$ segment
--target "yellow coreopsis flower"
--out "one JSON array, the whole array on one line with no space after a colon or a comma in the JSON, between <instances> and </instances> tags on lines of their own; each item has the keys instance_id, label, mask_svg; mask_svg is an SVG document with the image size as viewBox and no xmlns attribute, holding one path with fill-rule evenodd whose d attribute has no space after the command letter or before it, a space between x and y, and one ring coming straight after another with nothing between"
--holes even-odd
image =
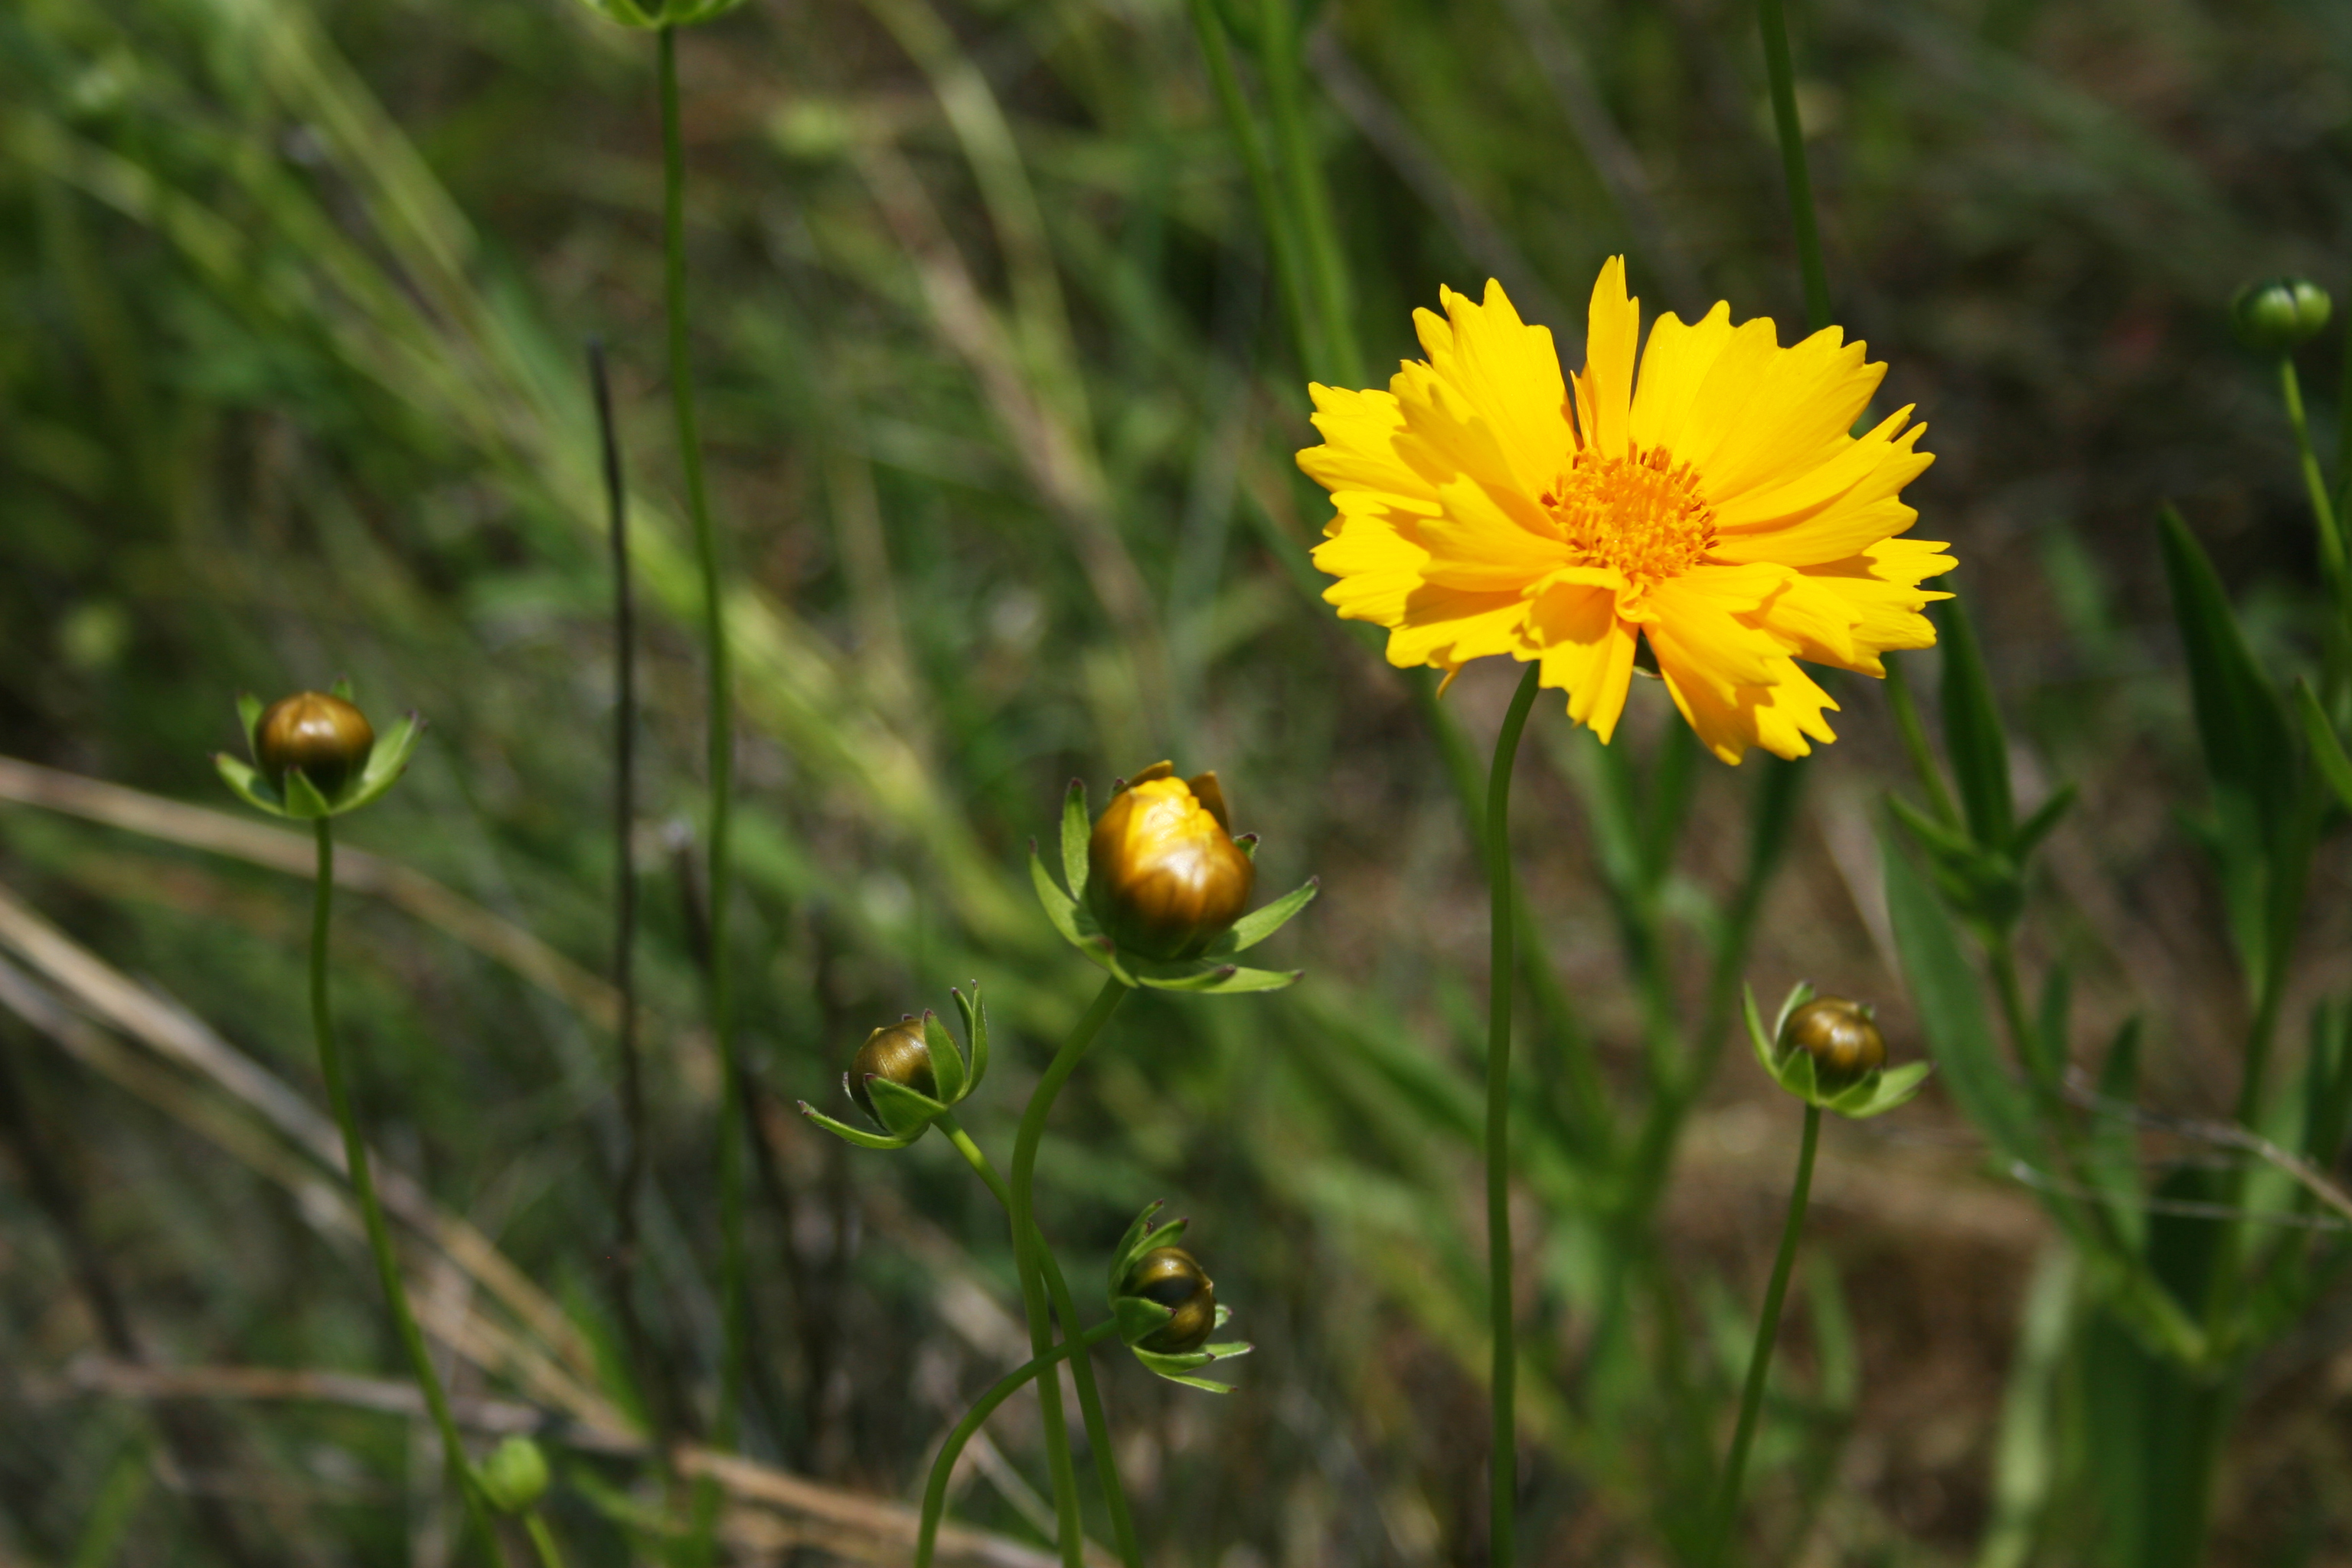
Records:
<instances>
[{"instance_id":1,"label":"yellow coreopsis flower","mask_svg":"<svg viewBox=\"0 0 2352 1568\"><path fill-rule=\"evenodd\" d=\"M1885 372L1832 326L1783 349L1769 319L1732 325L1726 302L1690 325L1667 313L1654 323L1635 376L1640 303L1627 296L1622 258L1609 260L1591 296L1587 366L1565 383L1549 330L1523 323L1499 285L1489 281L1484 304L1444 289L1445 314L1414 313L1427 362L1407 362L1384 391L1311 387L1324 444L1299 453L1300 467L1329 490L1337 511L1313 560L1339 580L1325 595L1342 615L1391 627L1390 662L1456 671L1470 659L1496 654L1541 662L1540 684L1567 692L1569 714L1608 741L1622 713L1642 637L1680 711L1717 757L1735 763L1752 744L1791 758L1834 738L1822 713L1837 706L1794 661L1805 659L1880 677L1880 652L1933 645L1921 582L1956 565L1943 544L1900 538L1916 518L1899 491L1931 462L1905 406L1857 438L1850 434Z\"/></svg>"}]
</instances>

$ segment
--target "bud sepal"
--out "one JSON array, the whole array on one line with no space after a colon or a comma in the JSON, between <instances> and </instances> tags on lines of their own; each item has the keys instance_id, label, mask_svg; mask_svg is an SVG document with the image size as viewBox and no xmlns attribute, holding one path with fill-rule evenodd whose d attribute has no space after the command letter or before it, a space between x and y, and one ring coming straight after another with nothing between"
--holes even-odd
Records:
<instances>
[{"instance_id":1,"label":"bud sepal","mask_svg":"<svg viewBox=\"0 0 2352 1568\"><path fill-rule=\"evenodd\" d=\"M1163 990L1230 994L1280 989L1296 983L1304 972L1253 969L1231 962L1232 958L1269 938L1317 896L1320 882L1313 879L1286 895L1246 914L1214 919L1156 952L1139 945L1131 927L1125 943L1109 927L1119 914L1108 873L1093 865L1092 841L1102 824L1090 816L1087 786L1082 779L1073 779L1066 795L1060 836L1064 881L1057 883L1032 843L1030 858L1033 884L1051 925L1072 946L1123 984ZM1222 792L1212 772L1180 785L1213 820L1220 838L1227 832ZM1245 897L1256 845L1255 835L1223 838L1229 866L1238 862L1237 882ZM1114 785L1113 806L1133 787L1175 778L1172 764L1163 762Z\"/></svg>"},{"instance_id":2,"label":"bud sepal","mask_svg":"<svg viewBox=\"0 0 2352 1568\"><path fill-rule=\"evenodd\" d=\"M968 995L961 990L951 990L971 1044L969 1058L960 1051L951 1033L930 1010L873 1031L842 1081L845 1093L868 1113L883 1130L879 1134L826 1116L803 1100L798 1110L808 1121L858 1147L881 1150L903 1149L919 1139L934 1121L970 1096L984 1078L989 1063L988 1026L977 980ZM852 1077L864 1063L876 1068L860 1074L862 1083ZM915 1086L928 1080L931 1092Z\"/></svg>"},{"instance_id":3,"label":"bud sepal","mask_svg":"<svg viewBox=\"0 0 2352 1568\"><path fill-rule=\"evenodd\" d=\"M584 5L613 22L635 30L650 30L691 26L712 20L736 9L743 0L583 0Z\"/></svg>"},{"instance_id":4,"label":"bud sepal","mask_svg":"<svg viewBox=\"0 0 2352 1568\"><path fill-rule=\"evenodd\" d=\"M1231 1385L1192 1374L1210 1363L1247 1354L1255 1347L1244 1342L1197 1342L1191 1348L1173 1351L1145 1348L1156 1337L1164 1336L1178 1321L1180 1308L1139 1292L1136 1287L1139 1268L1150 1263L1152 1254L1171 1254L1174 1271L1192 1282L1193 1300L1181 1304L1183 1311L1213 1305L1209 1327L1196 1331L1202 1337L1223 1328L1232 1315L1230 1307L1213 1302L1213 1285L1193 1258L1176 1245L1189 1224L1186 1218L1153 1225L1164 1204L1155 1200L1136 1217L1115 1252L1108 1273L1108 1300L1121 1338L1145 1367L1164 1379L1213 1393L1231 1393Z\"/></svg>"},{"instance_id":5,"label":"bud sepal","mask_svg":"<svg viewBox=\"0 0 2352 1568\"><path fill-rule=\"evenodd\" d=\"M251 692L238 693L237 707L253 764L224 753L215 753L214 763L224 781L244 802L269 815L293 820L312 820L343 815L365 805L385 794L405 771L425 724L414 711L404 716L385 734L377 738L352 703L352 689L347 679L338 679L326 694L304 692L267 706ZM322 697L345 711L355 731L350 748L352 764L340 778L328 778L324 788L299 764L273 770L268 767L270 746L265 736L266 721L289 704L304 699L318 700Z\"/></svg>"},{"instance_id":6,"label":"bud sepal","mask_svg":"<svg viewBox=\"0 0 2352 1568\"><path fill-rule=\"evenodd\" d=\"M1811 1050L1799 1047L1790 1037L1790 1018L1816 998L1813 986L1801 981L1789 992L1769 1033L1764 1027L1752 988L1744 988L1743 1015L1758 1061L1778 1085L1804 1102L1855 1121L1874 1117L1903 1105L1918 1094L1932 1068L1927 1061L1912 1062L1890 1068L1883 1065L1883 1043L1878 1062L1859 1072L1844 1075L1823 1068ZM1868 1024L1868 1009L1855 1005L1862 1021Z\"/></svg>"}]
</instances>

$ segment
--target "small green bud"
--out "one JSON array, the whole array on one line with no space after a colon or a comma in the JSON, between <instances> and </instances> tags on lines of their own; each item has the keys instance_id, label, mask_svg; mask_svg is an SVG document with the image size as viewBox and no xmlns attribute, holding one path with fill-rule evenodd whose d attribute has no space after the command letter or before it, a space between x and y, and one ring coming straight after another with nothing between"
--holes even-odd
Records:
<instances>
[{"instance_id":1,"label":"small green bud","mask_svg":"<svg viewBox=\"0 0 2352 1568\"><path fill-rule=\"evenodd\" d=\"M2326 291L2306 279L2281 277L2250 285L2239 292L2231 305L2232 324L2242 343L2257 352L2287 353L2307 342L2325 328L2332 315L2332 300Z\"/></svg>"},{"instance_id":2,"label":"small green bud","mask_svg":"<svg viewBox=\"0 0 2352 1568\"><path fill-rule=\"evenodd\" d=\"M1174 1314L1162 1327L1133 1342L1138 1349L1161 1354L1180 1354L1199 1350L1218 1325L1213 1283L1192 1254L1181 1247L1163 1246L1146 1250L1129 1268L1120 1286L1120 1293L1155 1302Z\"/></svg>"},{"instance_id":3,"label":"small green bud","mask_svg":"<svg viewBox=\"0 0 2352 1568\"><path fill-rule=\"evenodd\" d=\"M1851 1084L1885 1064L1886 1044L1867 1006L1841 998L1822 995L1807 1002L1790 1014L1780 1032L1782 1051L1801 1050L1812 1058L1817 1080L1826 1090Z\"/></svg>"},{"instance_id":4,"label":"small green bud","mask_svg":"<svg viewBox=\"0 0 2352 1568\"><path fill-rule=\"evenodd\" d=\"M483 1491L497 1509L508 1514L520 1514L532 1508L547 1492L551 1480L550 1468L541 1447L528 1436L508 1436L481 1466L478 1474Z\"/></svg>"},{"instance_id":5,"label":"small green bud","mask_svg":"<svg viewBox=\"0 0 2352 1568\"><path fill-rule=\"evenodd\" d=\"M887 1131L887 1125L874 1105L867 1079L877 1078L891 1081L935 1100L940 1098L936 1072L921 1023L909 1015L897 1024L873 1030L855 1055L847 1078L850 1095L867 1116Z\"/></svg>"}]
</instances>

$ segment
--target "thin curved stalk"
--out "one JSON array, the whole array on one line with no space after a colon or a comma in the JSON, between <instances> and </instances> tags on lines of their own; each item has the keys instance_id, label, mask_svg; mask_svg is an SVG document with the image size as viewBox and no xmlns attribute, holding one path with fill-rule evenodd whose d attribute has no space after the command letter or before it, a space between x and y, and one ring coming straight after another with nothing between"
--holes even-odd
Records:
<instances>
[{"instance_id":1,"label":"thin curved stalk","mask_svg":"<svg viewBox=\"0 0 2352 1568\"><path fill-rule=\"evenodd\" d=\"M701 639L707 669L709 809L708 888L709 1009L720 1064L720 1107L717 1150L721 1250L722 1364L711 1441L721 1451L735 1447L748 1342L744 1231L743 1107L732 1027L729 919L731 898L731 784L733 756L730 661L719 544L707 495L691 374L684 246L684 175L674 27L656 33L664 166L666 290L670 389L702 588Z\"/></svg>"},{"instance_id":2,"label":"thin curved stalk","mask_svg":"<svg viewBox=\"0 0 2352 1568\"><path fill-rule=\"evenodd\" d=\"M366 1235L395 1330L443 1443L446 1461L464 1497L468 1514L493 1564L498 1561L495 1533L452 1413L410 1305L387 1222L374 1184L368 1149L360 1132L331 1018L328 958L334 877L331 818L321 817L315 822L317 859L310 956L310 1003L314 1037L331 1110L341 1134L349 1177L361 1208Z\"/></svg>"},{"instance_id":3,"label":"thin curved stalk","mask_svg":"<svg viewBox=\"0 0 2352 1568\"><path fill-rule=\"evenodd\" d=\"M1113 1527L1114 1538L1122 1563L1128 1568L1141 1568L1140 1551L1109 1437L1108 1425L1090 1359L1080 1355L1072 1361L1072 1370L1090 1449ZM941 1129L1011 1215L1010 1192L983 1152L950 1115L939 1118ZM1055 1311L1066 1335L1077 1321L1075 1301L1056 1260L1032 1226L1031 1242L1036 1248Z\"/></svg>"},{"instance_id":4,"label":"thin curved stalk","mask_svg":"<svg viewBox=\"0 0 2352 1568\"><path fill-rule=\"evenodd\" d=\"M1793 73L1782 0L1759 0L1759 19L1766 61L1773 114L1794 223L1810 329L1816 331L1831 324L1832 310L1808 167L1794 93Z\"/></svg>"},{"instance_id":5,"label":"thin curved stalk","mask_svg":"<svg viewBox=\"0 0 2352 1568\"><path fill-rule=\"evenodd\" d=\"M1797 1171L1786 1218L1748 1368L1738 1424L1720 1486L1710 1562L1719 1566L1727 1557L1738 1513L1747 1464L1755 1432L1797 1246L1806 1212L1818 1143L1822 1114L1820 1107L1807 1104Z\"/></svg>"},{"instance_id":6,"label":"thin curved stalk","mask_svg":"<svg viewBox=\"0 0 2352 1568\"><path fill-rule=\"evenodd\" d=\"M1043 1357L1052 1346L1051 1320L1040 1258L1044 1249L1034 1225L1033 1194L1034 1171L1038 1143L1054 1101L1102 1026L1127 994L1128 986L1112 976L1059 1049L1036 1088L1019 1124L1007 1196L1019 1275L1034 1353ZM1082 1543L1075 1472L1056 1380L1040 1383L1040 1402L1055 1495L1060 1554L1066 1568L1082 1568Z\"/></svg>"},{"instance_id":7,"label":"thin curved stalk","mask_svg":"<svg viewBox=\"0 0 2352 1568\"><path fill-rule=\"evenodd\" d=\"M1515 1560L1517 1464L1515 1299L1509 1202L1509 1070L1515 971L1513 901L1507 826L1510 778L1518 745L1538 689L1540 666L1528 664L1499 731L1489 777L1486 821L1486 862L1490 891L1490 1018L1485 1146L1489 1252L1489 1301L1492 1339L1492 1483L1489 1562L1496 1568L1509 1568Z\"/></svg>"},{"instance_id":8,"label":"thin curved stalk","mask_svg":"<svg viewBox=\"0 0 2352 1568\"><path fill-rule=\"evenodd\" d=\"M935 1459L926 1482L913 1568L929 1568L935 1550L937 1533L944 1514L946 1490L956 1461L971 1436L992 1413L1020 1387L1078 1349L1088 1348L1116 1332L1116 1321L1105 1321L1072 1340L1053 1347L1000 1380L981 1397L950 1434ZM1055 1385L1049 1378L1040 1383L1040 1391Z\"/></svg>"},{"instance_id":9,"label":"thin curved stalk","mask_svg":"<svg viewBox=\"0 0 2352 1568\"><path fill-rule=\"evenodd\" d=\"M534 1509L524 1515L523 1523L540 1568L564 1568L564 1560L550 1528L540 1511Z\"/></svg>"}]
</instances>

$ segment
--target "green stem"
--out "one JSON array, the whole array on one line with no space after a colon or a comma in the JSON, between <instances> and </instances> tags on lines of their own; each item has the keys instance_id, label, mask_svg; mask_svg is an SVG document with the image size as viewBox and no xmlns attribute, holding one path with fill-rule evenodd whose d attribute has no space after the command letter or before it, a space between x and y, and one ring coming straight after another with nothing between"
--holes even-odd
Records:
<instances>
[{"instance_id":1,"label":"green stem","mask_svg":"<svg viewBox=\"0 0 2352 1568\"><path fill-rule=\"evenodd\" d=\"M1326 366L1329 357L1319 350L1310 315L1299 242L1285 211L1272 167L1247 104L1222 19L1215 14L1214 0L1188 0L1188 11L1209 68L1211 78L1268 236L1277 284L1292 327L1302 363L1312 375Z\"/></svg>"},{"instance_id":2,"label":"green stem","mask_svg":"<svg viewBox=\"0 0 2352 1568\"><path fill-rule=\"evenodd\" d=\"M1492 1410L1490 1563L1493 1568L1510 1568L1514 1562L1517 1472L1515 1300L1509 1202L1509 1073L1515 968L1512 881L1508 846L1508 807L1511 773L1521 737L1538 687L1539 665L1528 665L1499 731L1489 777L1486 815L1486 867L1490 893L1490 1017L1485 1146L1489 1254L1489 1300L1492 1342L1491 1399Z\"/></svg>"},{"instance_id":3,"label":"green stem","mask_svg":"<svg viewBox=\"0 0 2352 1568\"><path fill-rule=\"evenodd\" d=\"M1063 1043L1034 1092L1019 1125L1007 1197L1017 1265L1034 1353L1043 1357L1052 1346L1051 1321L1039 1257L1043 1249L1034 1219L1033 1184L1037 1146L1054 1101L1103 1025L1127 994L1128 987L1115 977L1108 977L1086 1015ZM1075 1474L1056 1380L1047 1379L1040 1383L1040 1402L1055 1495L1061 1557L1066 1568L1082 1568L1082 1547Z\"/></svg>"},{"instance_id":4,"label":"green stem","mask_svg":"<svg viewBox=\"0 0 2352 1568\"><path fill-rule=\"evenodd\" d=\"M1313 147L1304 99L1304 70L1297 28L1296 0L1262 0L1259 9L1260 51L1275 144L1312 290L1312 311L1324 342L1325 364L1309 366L1310 374L1326 374L1350 388L1363 384L1363 370L1351 320L1349 279L1330 206L1329 193Z\"/></svg>"},{"instance_id":5,"label":"green stem","mask_svg":"<svg viewBox=\"0 0 2352 1568\"><path fill-rule=\"evenodd\" d=\"M1754 1436L1797 1246L1806 1211L1816 1155L1822 1113L1818 1106L1807 1104L1796 1176L1748 1369L1735 1436L1720 1485L1711 1563L1719 1565L1726 1560L1738 1519L1746 1467Z\"/></svg>"},{"instance_id":6,"label":"green stem","mask_svg":"<svg viewBox=\"0 0 2352 1568\"><path fill-rule=\"evenodd\" d=\"M2298 378L2291 355L2280 356L2282 394L2297 449L2299 464L2315 519L2323 574L2337 606L2337 617L2326 640L2325 689L2332 701L2347 680L2352 679L2352 570L2347 570L2347 555L2342 520L2337 514L2311 440Z\"/></svg>"},{"instance_id":7,"label":"green stem","mask_svg":"<svg viewBox=\"0 0 2352 1568\"><path fill-rule=\"evenodd\" d=\"M719 1059L720 1107L717 1150L721 1248L722 1365L711 1442L723 1452L734 1448L748 1343L740 1076L737 1071L729 960L729 912L731 900L731 782L733 761L731 675L719 542L709 503L696 414L688 340L684 227L684 174L674 28L665 26L656 35L665 184L666 295L670 387L702 589L702 637L708 677L709 864L708 872L709 1001L711 1027Z\"/></svg>"},{"instance_id":8,"label":"green stem","mask_svg":"<svg viewBox=\"0 0 2352 1568\"><path fill-rule=\"evenodd\" d=\"M523 1516L524 1527L541 1568L564 1568L564 1561L551 1530L541 1514L535 1508Z\"/></svg>"},{"instance_id":9,"label":"green stem","mask_svg":"<svg viewBox=\"0 0 2352 1568\"><path fill-rule=\"evenodd\" d=\"M349 1176L361 1208L364 1227L396 1332L443 1443L446 1461L466 1500L468 1513L495 1563L497 1550L493 1529L450 1407L409 1302L389 1228L374 1184L368 1150L360 1131L331 1018L328 959L334 873L331 818L320 817L315 823L317 861L310 959L310 999L313 1031L331 1107L341 1134Z\"/></svg>"},{"instance_id":10,"label":"green stem","mask_svg":"<svg viewBox=\"0 0 2352 1568\"><path fill-rule=\"evenodd\" d=\"M1099 1485L1105 1495L1121 1562L1129 1568L1141 1568L1140 1551L1110 1440L1108 1426L1090 1360L1081 1355L1072 1361L1072 1370ZM940 1127L1011 1215L1010 1193L986 1154L950 1114L939 1117ZM1067 1335L1077 1322L1076 1305L1056 1259L1033 1225L1029 1241L1036 1248L1055 1311Z\"/></svg>"},{"instance_id":11,"label":"green stem","mask_svg":"<svg viewBox=\"0 0 2352 1568\"><path fill-rule=\"evenodd\" d=\"M1078 1349L1090 1347L1117 1332L1115 1319L1096 1325L1075 1339L1052 1347L998 1381L972 1406L950 1432L929 1472L922 1505L919 1538L913 1561L914 1568L929 1568L935 1550L937 1534L944 1514L946 1493L954 1466L964 1447L993 1411L1023 1385ZM1055 1386L1053 1379L1040 1380L1040 1391Z\"/></svg>"},{"instance_id":12,"label":"green stem","mask_svg":"<svg viewBox=\"0 0 2352 1568\"><path fill-rule=\"evenodd\" d=\"M1795 99L1793 75L1782 0L1759 0L1759 19L1766 61L1774 120L1795 227L1810 328L1817 331L1832 324L1832 311L1810 178Z\"/></svg>"},{"instance_id":13,"label":"green stem","mask_svg":"<svg viewBox=\"0 0 2352 1568\"><path fill-rule=\"evenodd\" d=\"M1948 825L1958 825L1960 816L1938 769L1900 660L1891 652L1882 658L1885 690L1903 749L1937 820Z\"/></svg>"}]
</instances>

